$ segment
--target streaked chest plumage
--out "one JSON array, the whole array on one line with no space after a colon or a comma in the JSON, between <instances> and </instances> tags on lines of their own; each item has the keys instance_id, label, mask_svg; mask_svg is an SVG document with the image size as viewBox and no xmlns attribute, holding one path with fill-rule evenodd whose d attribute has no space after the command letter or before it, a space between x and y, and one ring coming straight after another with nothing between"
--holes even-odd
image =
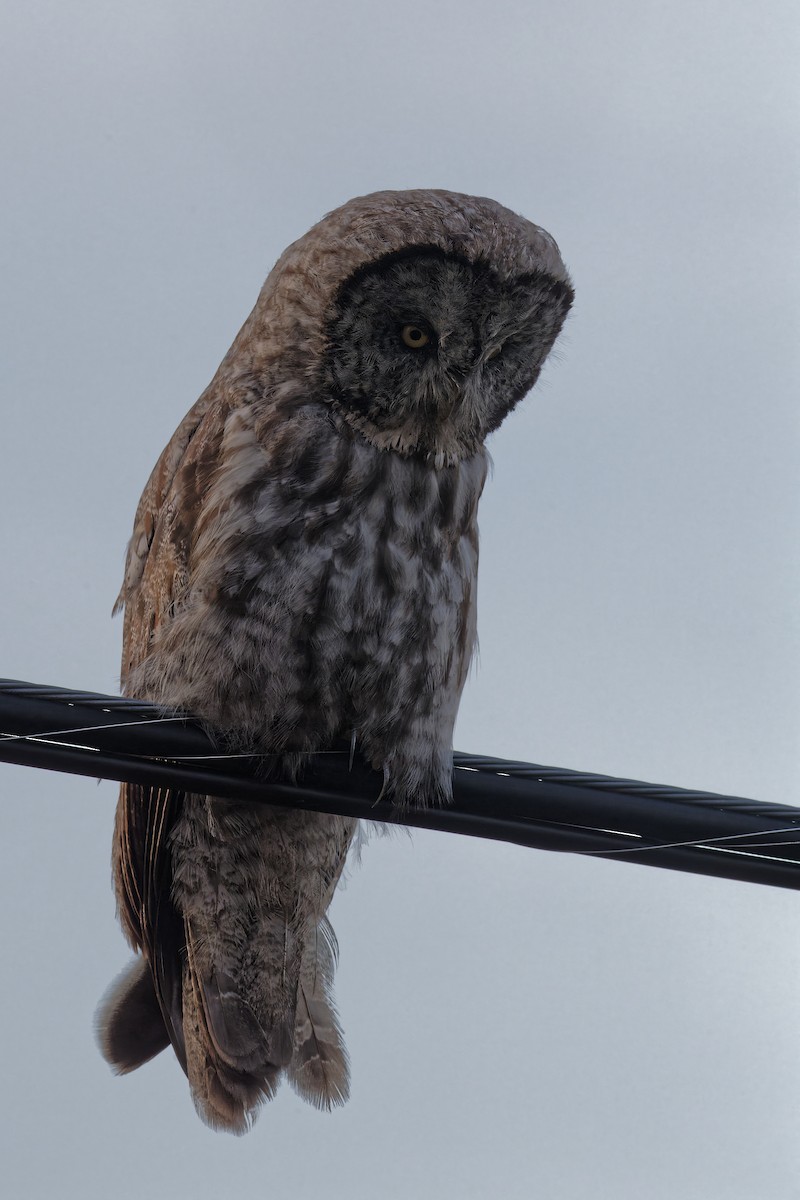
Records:
<instances>
[{"instance_id":1,"label":"streaked chest plumage","mask_svg":"<svg viewBox=\"0 0 800 1200\"><path fill-rule=\"evenodd\" d=\"M275 749L315 750L352 733L375 765L383 765L393 741L400 741L411 724L429 718L435 706L443 738L449 737L475 636L475 583L477 568L477 508L488 465L483 449L462 463L438 469L423 461L373 447L323 406L310 404L292 422L291 437L272 436L265 444L257 410L239 409L227 415L219 465L206 491L187 563L190 584L174 601L174 618L162 626L139 673L141 690L168 704L187 707L239 738Z\"/></svg>"}]
</instances>

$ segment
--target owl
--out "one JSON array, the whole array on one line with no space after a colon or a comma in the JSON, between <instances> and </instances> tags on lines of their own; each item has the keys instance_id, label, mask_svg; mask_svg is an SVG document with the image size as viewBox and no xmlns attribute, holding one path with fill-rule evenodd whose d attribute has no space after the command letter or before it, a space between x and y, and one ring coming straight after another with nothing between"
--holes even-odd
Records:
<instances>
[{"instance_id":1,"label":"owl","mask_svg":"<svg viewBox=\"0 0 800 1200\"><path fill-rule=\"evenodd\" d=\"M446 804L451 795L453 726L476 638L477 509L487 472L486 439L533 385L570 309L574 291L552 236L494 201L435 189L375 193L338 207L283 253L213 380L179 426L157 463L138 505L118 607L124 606L123 689L128 694L198 715L230 747L275 757L296 774L305 756L347 741L384 777L384 794L400 805ZM345 1102L349 1089L349 1062L331 990L338 945L326 915L357 824L350 818L234 803L172 789L123 784L114 825L113 869L120 921L137 957L100 1003L97 1032L103 1055L119 1074L135 1069L171 1044L187 1075L197 1112L210 1126L242 1134L284 1077L301 1097L323 1109Z\"/></svg>"}]
</instances>

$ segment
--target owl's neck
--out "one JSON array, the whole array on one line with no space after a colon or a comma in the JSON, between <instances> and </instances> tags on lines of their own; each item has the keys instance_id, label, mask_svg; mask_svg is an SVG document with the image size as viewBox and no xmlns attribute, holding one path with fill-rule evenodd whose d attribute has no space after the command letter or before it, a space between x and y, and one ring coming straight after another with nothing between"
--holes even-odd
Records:
<instances>
[{"instance_id":1,"label":"owl's neck","mask_svg":"<svg viewBox=\"0 0 800 1200\"><path fill-rule=\"evenodd\" d=\"M402 458L413 458L436 470L452 467L481 453L486 454L480 439L466 439L461 431L457 430L451 421L438 422L428 430L420 427L419 421L412 421L390 428L381 428L363 414L333 398L326 398L338 421L355 432L377 450L397 455Z\"/></svg>"}]
</instances>

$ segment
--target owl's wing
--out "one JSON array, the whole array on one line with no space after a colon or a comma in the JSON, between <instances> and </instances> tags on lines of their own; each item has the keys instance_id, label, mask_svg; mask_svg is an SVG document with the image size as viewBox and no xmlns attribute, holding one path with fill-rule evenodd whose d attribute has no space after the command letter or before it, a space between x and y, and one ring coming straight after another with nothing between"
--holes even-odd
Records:
<instances>
[{"instance_id":1,"label":"owl's wing","mask_svg":"<svg viewBox=\"0 0 800 1200\"><path fill-rule=\"evenodd\" d=\"M144 489L137 508L132 536L128 544L123 584L114 606L113 615L125 607L121 680L124 691L131 671L146 657L155 630L168 616L177 594L186 582L187 560L192 527L202 495L203 480L197 474L208 476L212 470L221 437L225 414L219 401L213 402L209 388L185 416L159 458Z\"/></svg>"},{"instance_id":2,"label":"owl's wing","mask_svg":"<svg viewBox=\"0 0 800 1200\"><path fill-rule=\"evenodd\" d=\"M174 790L122 783L116 815L114 857L117 896L120 918L131 942L141 950L149 966L157 1009L151 1002L148 1009L149 1024L157 1023L159 1013L167 1034L185 1071L186 1064L181 1015L182 957L185 946L185 928L171 898L171 868L166 837L181 808L184 795ZM119 1069L131 1069L145 1059L139 1054L157 1038L142 1039L141 1020L140 1027L134 1029L128 1054L117 1056ZM167 1044L165 1038L158 1049Z\"/></svg>"},{"instance_id":3,"label":"owl's wing","mask_svg":"<svg viewBox=\"0 0 800 1200\"><path fill-rule=\"evenodd\" d=\"M160 458L140 499L127 558L125 580L115 611L125 604L122 668L123 691L134 668L146 658L155 631L171 621L182 591L187 585L193 527L216 465L227 408L222 402L208 403L202 397L181 424ZM151 1002L148 1012L150 1022L160 1014L177 1055L185 1070L185 1052L181 1016L182 958L186 949L185 928L171 898L171 864L168 839L183 803L183 793L166 788L123 783L117 810L113 853L115 882L120 918L131 943L143 953L149 965L158 1008ZM138 1064L134 1045L127 1061L117 1062L118 1069L127 1070Z\"/></svg>"}]
</instances>

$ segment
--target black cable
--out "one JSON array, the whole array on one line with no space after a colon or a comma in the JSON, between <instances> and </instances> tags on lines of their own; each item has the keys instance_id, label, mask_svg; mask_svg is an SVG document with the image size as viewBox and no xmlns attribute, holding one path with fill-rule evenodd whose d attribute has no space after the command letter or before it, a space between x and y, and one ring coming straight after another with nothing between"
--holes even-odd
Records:
<instances>
[{"instance_id":1,"label":"black cable","mask_svg":"<svg viewBox=\"0 0 800 1200\"><path fill-rule=\"evenodd\" d=\"M494 839L537 848L574 852L789 888L800 888L800 808L461 753L454 754L454 800L444 808L399 810L380 798L383 776L356 760L351 766L348 748L312 756L298 784L267 778L268 756L230 756L194 721L138 700L0 679L0 760L82 775L173 787L223 798L282 805Z\"/></svg>"}]
</instances>

